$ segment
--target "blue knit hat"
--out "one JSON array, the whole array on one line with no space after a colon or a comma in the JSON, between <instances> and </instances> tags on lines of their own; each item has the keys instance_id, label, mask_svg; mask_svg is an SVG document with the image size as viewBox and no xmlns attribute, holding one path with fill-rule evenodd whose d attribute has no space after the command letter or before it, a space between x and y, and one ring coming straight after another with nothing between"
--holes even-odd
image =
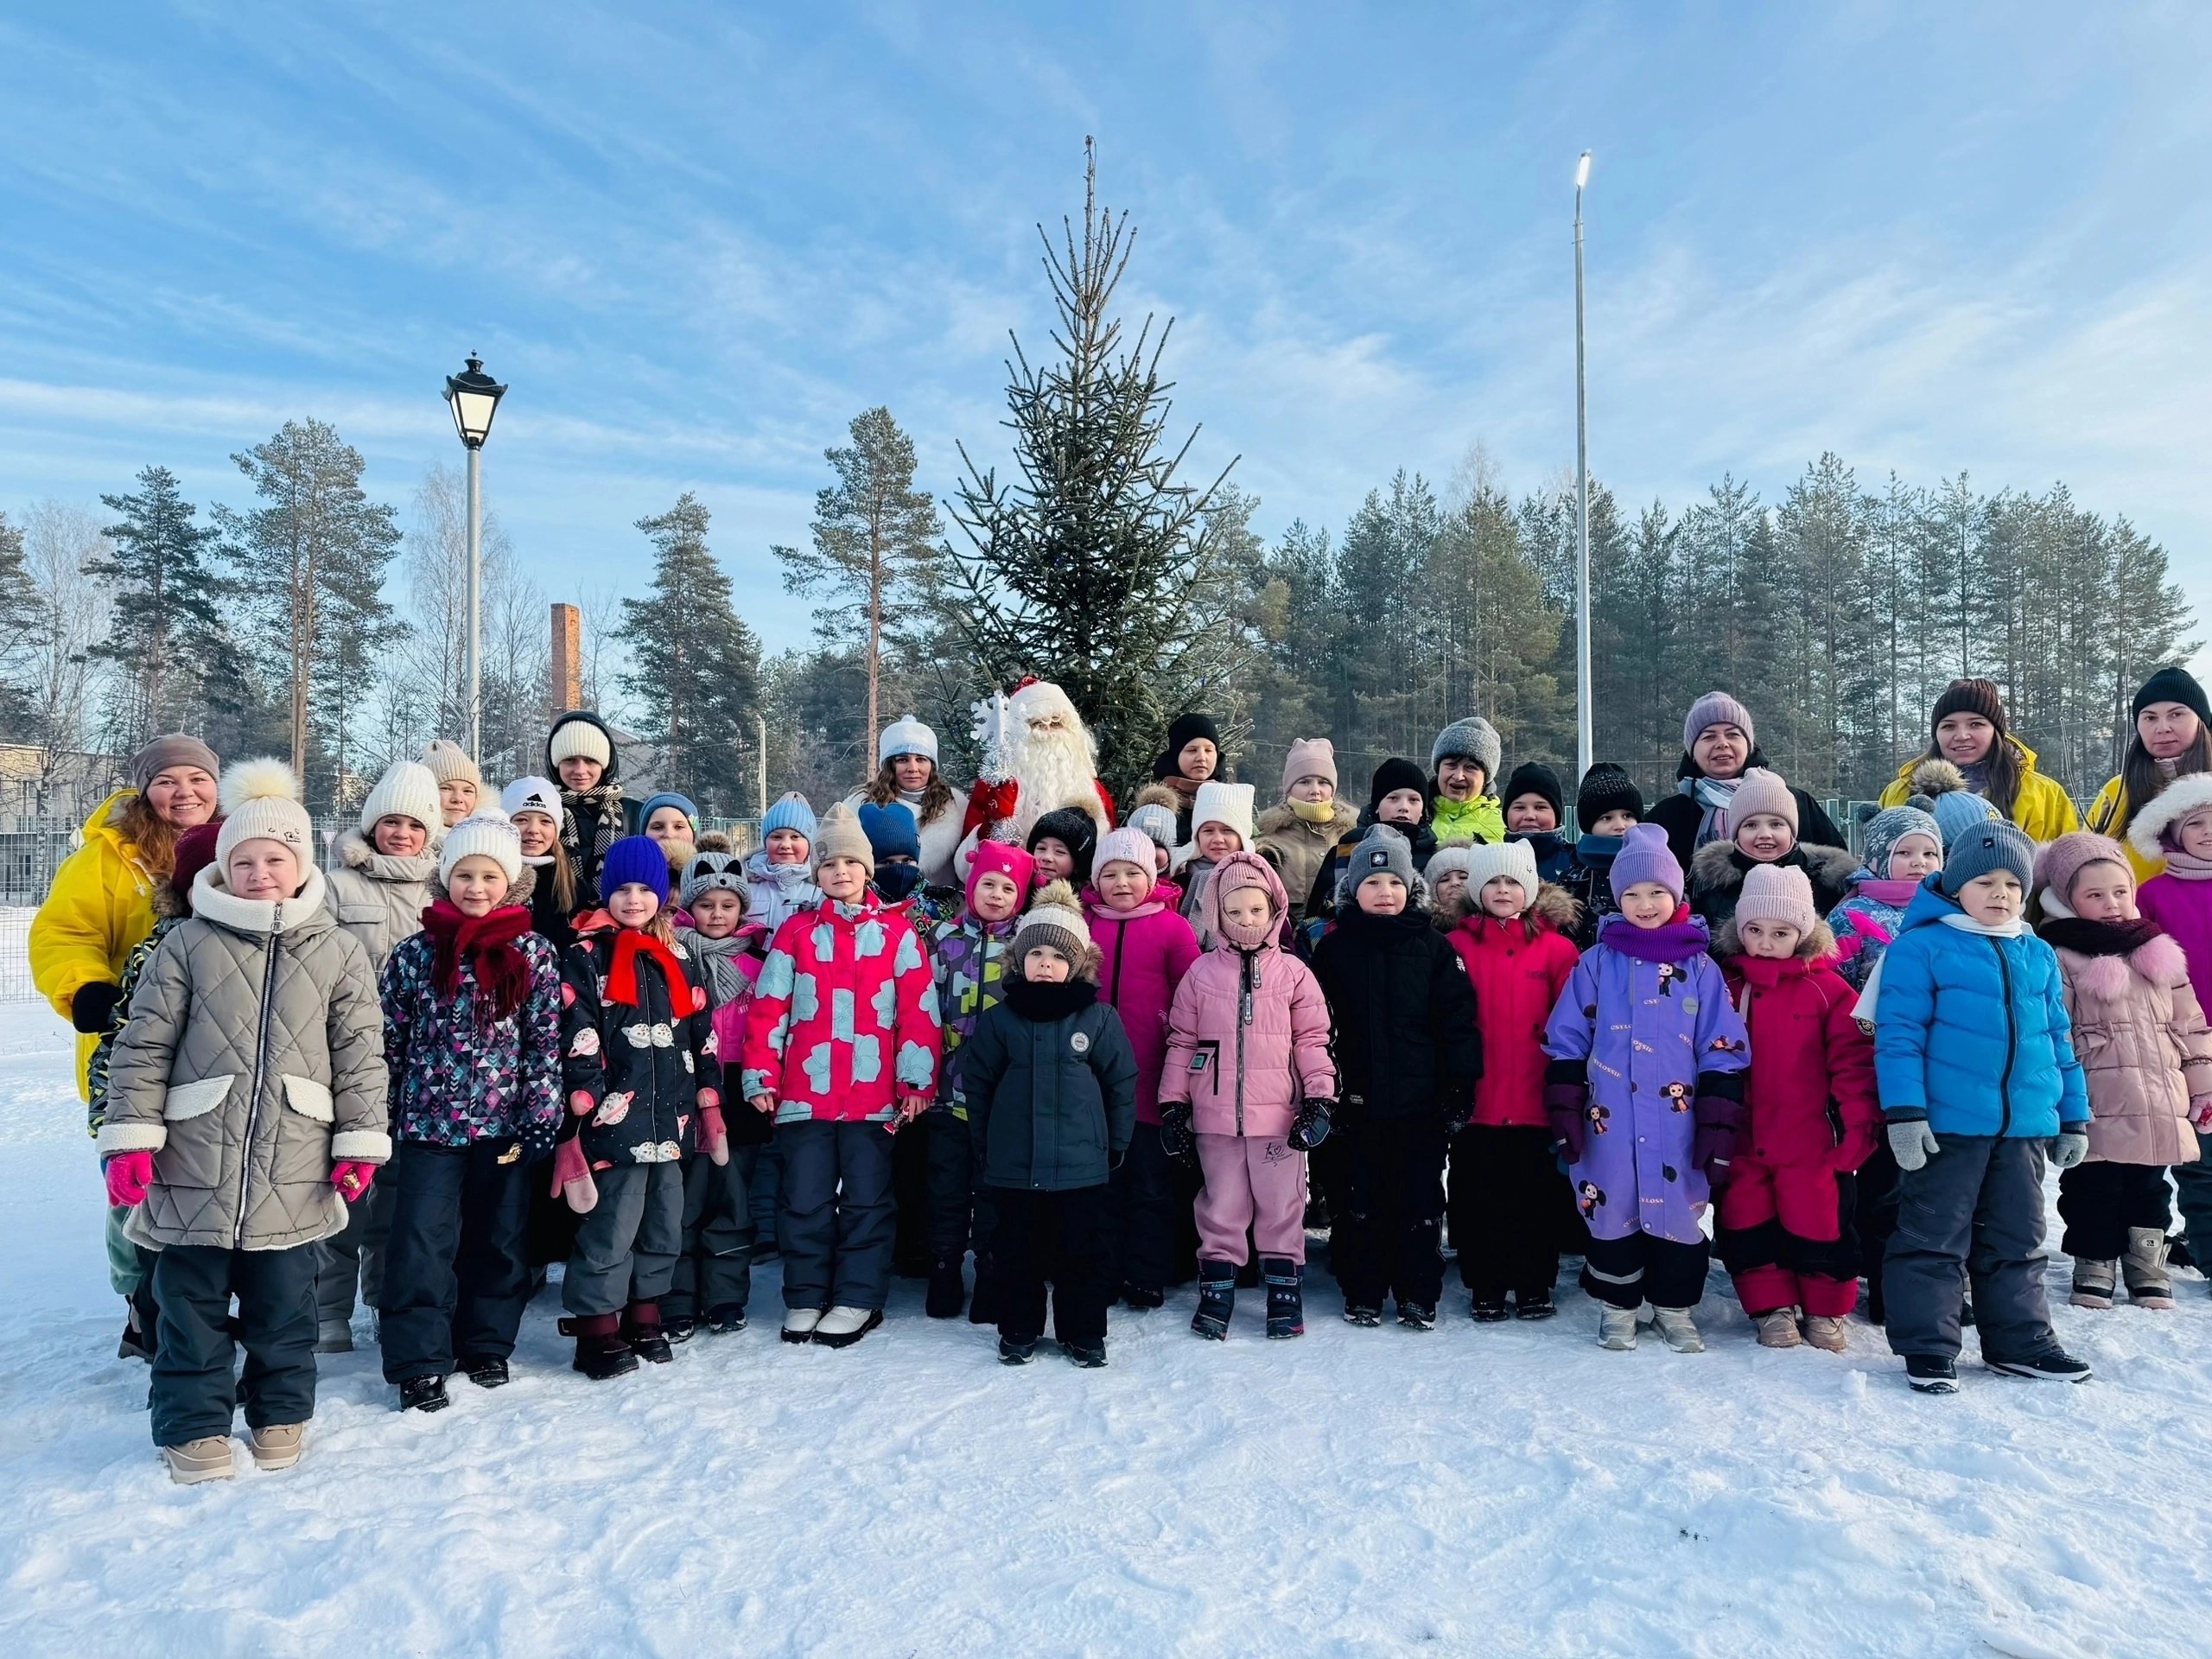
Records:
<instances>
[{"instance_id":1,"label":"blue knit hat","mask_svg":"<svg viewBox=\"0 0 2212 1659\"><path fill-rule=\"evenodd\" d=\"M613 842L606 853L600 874L600 896L603 904L621 887L634 883L646 886L664 906L668 899L670 874L666 855L659 842L645 836L629 836Z\"/></svg>"},{"instance_id":2,"label":"blue knit hat","mask_svg":"<svg viewBox=\"0 0 2212 1659\"><path fill-rule=\"evenodd\" d=\"M895 802L882 806L866 803L859 808L857 817L878 861L899 855L918 861L920 855L918 834L912 814L904 803Z\"/></svg>"},{"instance_id":3,"label":"blue knit hat","mask_svg":"<svg viewBox=\"0 0 2212 1659\"><path fill-rule=\"evenodd\" d=\"M791 791L781 797L770 806L762 821L762 835L764 842L767 835L779 830L795 830L805 838L810 847L817 836L818 825L816 816L804 795L797 791Z\"/></svg>"},{"instance_id":4,"label":"blue knit hat","mask_svg":"<svg viewBox=\"0 0 2212 1659\"><path fill-rule=\"evenodd\" d=\"M691 824L695 836L697 830L699 814L696 807L690 798L677 791L665 791L651 795L640 806L637 821L640 827L650 823L654 812L661 807L672 806L680 810Z\"/></svg>"}]
</instances>

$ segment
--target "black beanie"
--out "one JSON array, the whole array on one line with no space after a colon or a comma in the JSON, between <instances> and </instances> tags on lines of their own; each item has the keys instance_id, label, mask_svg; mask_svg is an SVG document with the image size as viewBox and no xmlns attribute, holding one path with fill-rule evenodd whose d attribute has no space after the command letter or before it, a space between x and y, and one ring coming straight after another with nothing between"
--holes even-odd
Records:
<instances>
[{"instance_id":1,"label":"black beanie","mask_svg":"<svg viewBox=\"0 0 2212 1659\"><path fill-rule=\"evenodd\" d=\"M1497 798L1503 807L1509 808L1516 798L1527 794L1536 794L1553 808L1555 822L1563 822L1565 817L1561 785L1557 773L1549 766L1533 762L1524 762L1515 768Z\"/></svg>"},{"instance_id":2,"label":"black beanie","mask_svg":"<svg viewBox=\"0 0 2212 1659\"><path fill-rule=\"evenodd\" d=\"M1210 715L1198 712L1187 712L1177 717L1169 727L1164 753L1154 760L1154 779L1162 779L1179 773L1178 763L1182 749L1193 741L1202 738L1213 743L1217 753L1216 777L1223 776L1223 747L1216 723Z\"/></svg>"},{"instance_id":3,"label":"black beanie","mask_svg":"<svg viewBox=\"0 0 2212 1659\"><path fill-rule=\"evenodd\" d=\"M1096 823L1090 814L1077 807L1064 807L1044 814L1038 819L1027 841L1026 850L1033 852L1039 840L1048 836L1061 841L1073 855L1075 868L1071 885L1079 889L1090 880L1097 837Z\"/></svg>"},{"instance_id":4,"label":"black beanie","mask_svg":"<svg viewBox=\"0 0 2212 1659\"><path fill-rule=\"evenodd\" d=\"M2145 681L2134 697L2131 709L2131 719L2139 719L2146 707L2157 702L2168 702L2179 703L2190 709L2201 721L2212 725L2212 711L2209 711L2205 691L2195 677L2181 666L2170 664L2160 668Z\"/></svg>"},{"instance_id":5,"label":"black beanie","mask_svg":"<svg viewBox=\"0 0 2212 1659\"><path fill-rule=\"evenodd\" d=\"M1582 778L1578 793L1576 817L1578 827L1583 834L1591 834L1592 825L1605 814L1617 810L1627 810L1640 823L1645 817L1642 794L1624 768L1614 763L1594 762Z\"/></svg>"},{"instance_id":6,"label":"black beanie","mask_svg":"<svg viewBox=\"0 0 2212 1659\"><path fill-rule=\"evenodd\" d=\"M1371 779L1369 806L1370 810L1376 810L1384 796L1400 790L1410 790L1427 796L1427 776L1415 762L1402 757L1389 757L1378 766Z\"/></svg>"}]
</instances>

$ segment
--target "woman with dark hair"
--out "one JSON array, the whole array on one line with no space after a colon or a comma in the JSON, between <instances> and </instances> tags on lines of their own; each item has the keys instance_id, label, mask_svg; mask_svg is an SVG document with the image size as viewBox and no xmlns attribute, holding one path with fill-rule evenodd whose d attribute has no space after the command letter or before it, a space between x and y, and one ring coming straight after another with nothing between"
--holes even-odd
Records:
<instances>
[{"instance_id":1,"label":"woman with dark hair","mask_svg":"<svg viewBox=\"0 0 2212 1659\"><path fill-rule=\"evenodd\" d=\"M2178 777L2212 772L2212 720L2204 690L2195 677L2178 665L2167 665L2154 672L2136 692L2130 711L2136 730L2126 748L2120 772L2103 786L2086 816L2088 829L2120 842L2126 852L2139 885L2164 871L2164 859L2144 855L2131 842L2127 833L2138 813Z\"/></svg>"},{"instance_id":2,"label":"woman with dark hair","mask_svg":"<svg viewBox=\"0 0 2212 1659\"><path fill-rule=\"evenodd\" d=\"M2081 828L2078 814L2062 785L2037 772L2036 753L2010 733L2008 718L1999 688L1988 679L1963 678L1953 681L1937 700L1931 715L1931 739L1927 751L1907 760L1878 799L1883 808L1904 805L1916 791L1912 775L1925 761L1942 760L1959 769L1970 792L1981 797L2040 845Z\"/></svg>"},{"instance_id":3,"label":"woman with dark hair","mask_svg":"<svg viewBox=\"0 0 2212 1659\"><path fill-rule=\"evenodd\" d=\"M85 822L80 847L61 863L29 929L28 956L35 988L76 1030L79 1096L91 1101L86 1067L121 997L121 979L132 950L155 929L155 892L175 871L178 836L217 817L219 760L207 745L196 737L176 733L152 739L131 760L133 786L111 793ZM138 1253L121 1234L119 1213L111 1211L108 1232L111 1284L130 1304L143 1277ZM151 1357L154 1336L127 1314L120 1357Z\"/></svg>"},{"instance_id":4,"label":"woman with dark hair","mask_svg":"<svg viewBox=\"0 0 2212 1659\"><path fill-rule=\"evenodd\" d=\"M953 858L962 839L963 796L945 781L938 766L938 744L934 730L910 714L884 728L878 741L879 770L870 782L846 798L855 812L865 804L884 808L896 802L906 805L914 818L920 841L919 863L925 885L957 888L962 885L953 870Z\"/></svg>"},{"instance_id":5,"label":"woman with dark hair","mask_svg":"<svg viewBox=\"0 0 2212 1659\"><path fill-rule=\"evenodd\" d=\"M1666 831L1670 850L1686 871L1692 867L1697 849L1713 842L1730 842L1735 837L1731 810L1736 789L1749 769L1772 767L1757 745L1751 712L1728 693L1714 690L1696 700L1684 719L1684 754L1677 768L1678 792L1660 798L1646 818ZM1845 848L1846 839L1817 801L1803 789L1789 787L1797 807L1798 843L1802 845Z\"/></svg>"}]
</instances>

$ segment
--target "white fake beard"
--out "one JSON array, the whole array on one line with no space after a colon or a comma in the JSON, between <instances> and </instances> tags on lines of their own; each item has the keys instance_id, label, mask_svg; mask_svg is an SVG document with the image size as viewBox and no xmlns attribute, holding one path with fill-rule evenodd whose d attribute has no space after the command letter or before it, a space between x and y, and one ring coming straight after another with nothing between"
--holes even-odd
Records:
<instances>
[{"instance_id":1,"label":"white fake beard","mask_svg":"<svg viewBox=\"0 0 2212 1659\"><path fill-rule=\"evenodd\" d=\"M1013 823L1015 833L1008 839L1023 845L1038 819L1046 813L1074 804L1090 809L1096 801L1095 766L1086 733L1076 730L1039 734L1025 729L1017 749L1008 758L1011 773L1020 785Z\"/></svg>"}]
</instances>

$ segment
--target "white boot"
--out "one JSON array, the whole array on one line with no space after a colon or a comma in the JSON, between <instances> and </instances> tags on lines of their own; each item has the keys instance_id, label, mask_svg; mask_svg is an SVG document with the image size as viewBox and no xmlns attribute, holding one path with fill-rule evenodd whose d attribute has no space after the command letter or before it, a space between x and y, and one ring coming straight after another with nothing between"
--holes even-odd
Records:
<instances>
[{"instance_id":1,"label":"white boot","mask_svg":"<svg viewBox=\"0 0 2212 1659\"><path fill-rule=\"evenodd\" d=\"M2166 1265L2168 1244L2164 1229L2140 1227L2128 1229L2127 1252L2120 1265L2131 1302L2146 1309L2169 1310L2174 1306L2170 1277Z\"/></svg>"},{"instance_id":2,"label":"white boot","mask_svg":"<svg viewBox=\"0 0 2212 1659\"><path fill-rule=\"evenodd\" d=\"M1757 1318L1757 1342L1763 1347L1772 1349L1790 1349L1802 1345L1802 1338L1797 1326L1798 1311L1794 1306L1771 1311Z\"/></svg>"},{"instance_id":3,"label":"white boot","mask_svg":"<svg viewBox=\"0 0 2212 1659\"><path fill-rule=\"evenodd\" d=\"M188 1484L235 1478L231 1440L226 1436L208 1436L177 1445L160 1448L162 1457L175 1484Z\"/></svg>"},{"instance_id":4,"label":"white boot","mask_svg":"<svg viewBox=\"0 0 2212 1659\"><path fill-rule=\"evenodd\" d=\"M813 1339L819 1345L839 1348L853 1344L882 1322L881 1310L839 1306L823 1315L814 1330Z\"/></svg>"},{"instance_id":5,"label":"white boot","mask_svg":"<svg viewBox=\"0 0 2212 1659\"><path fill-rule=\"evenodd\" d=\"M793 1308L787 1311L781 1330L782 1340L797 1344L810 1342L823 1317L823 1310L811 1308Z\"/></svg>"},{"instance_id":6,"label":"white boot","mask_svg":"<svg viewBox=\"0 0 2212 1659\"><path fill-rule=\"evenodd\" d=\"M2074 1306L2099 1310L2110 1310L2120 1267L2116 1261L2076 1258L2074 1264L2070 1302Z\"/></svg>"},{"instance_id":7,"label":"white boot","mask_svg":"<svg viewBox=\"0 0 2212 1659\"><path fill-rule=\"evenodd\" d=\"M1601 1347L1611 1351L1630 1351L1637 1346L1637 1321L1635 1311L1605 1305L1601 1307L1601 1320L1599 1339Z\"/></svg>"},{"instance_id":8,"label":"white boot","mask_svg":"<svg viewBox=\"0 0 2212 1659\"><path fill-rule=\"evenodd\" d=\"M1659 1333L1670 1349L1680 1353L1697 1353L1704 1351L1704 1344L1688 1309L1655 1307L1653 1321Z\"/></svg>"}]
</instances>

